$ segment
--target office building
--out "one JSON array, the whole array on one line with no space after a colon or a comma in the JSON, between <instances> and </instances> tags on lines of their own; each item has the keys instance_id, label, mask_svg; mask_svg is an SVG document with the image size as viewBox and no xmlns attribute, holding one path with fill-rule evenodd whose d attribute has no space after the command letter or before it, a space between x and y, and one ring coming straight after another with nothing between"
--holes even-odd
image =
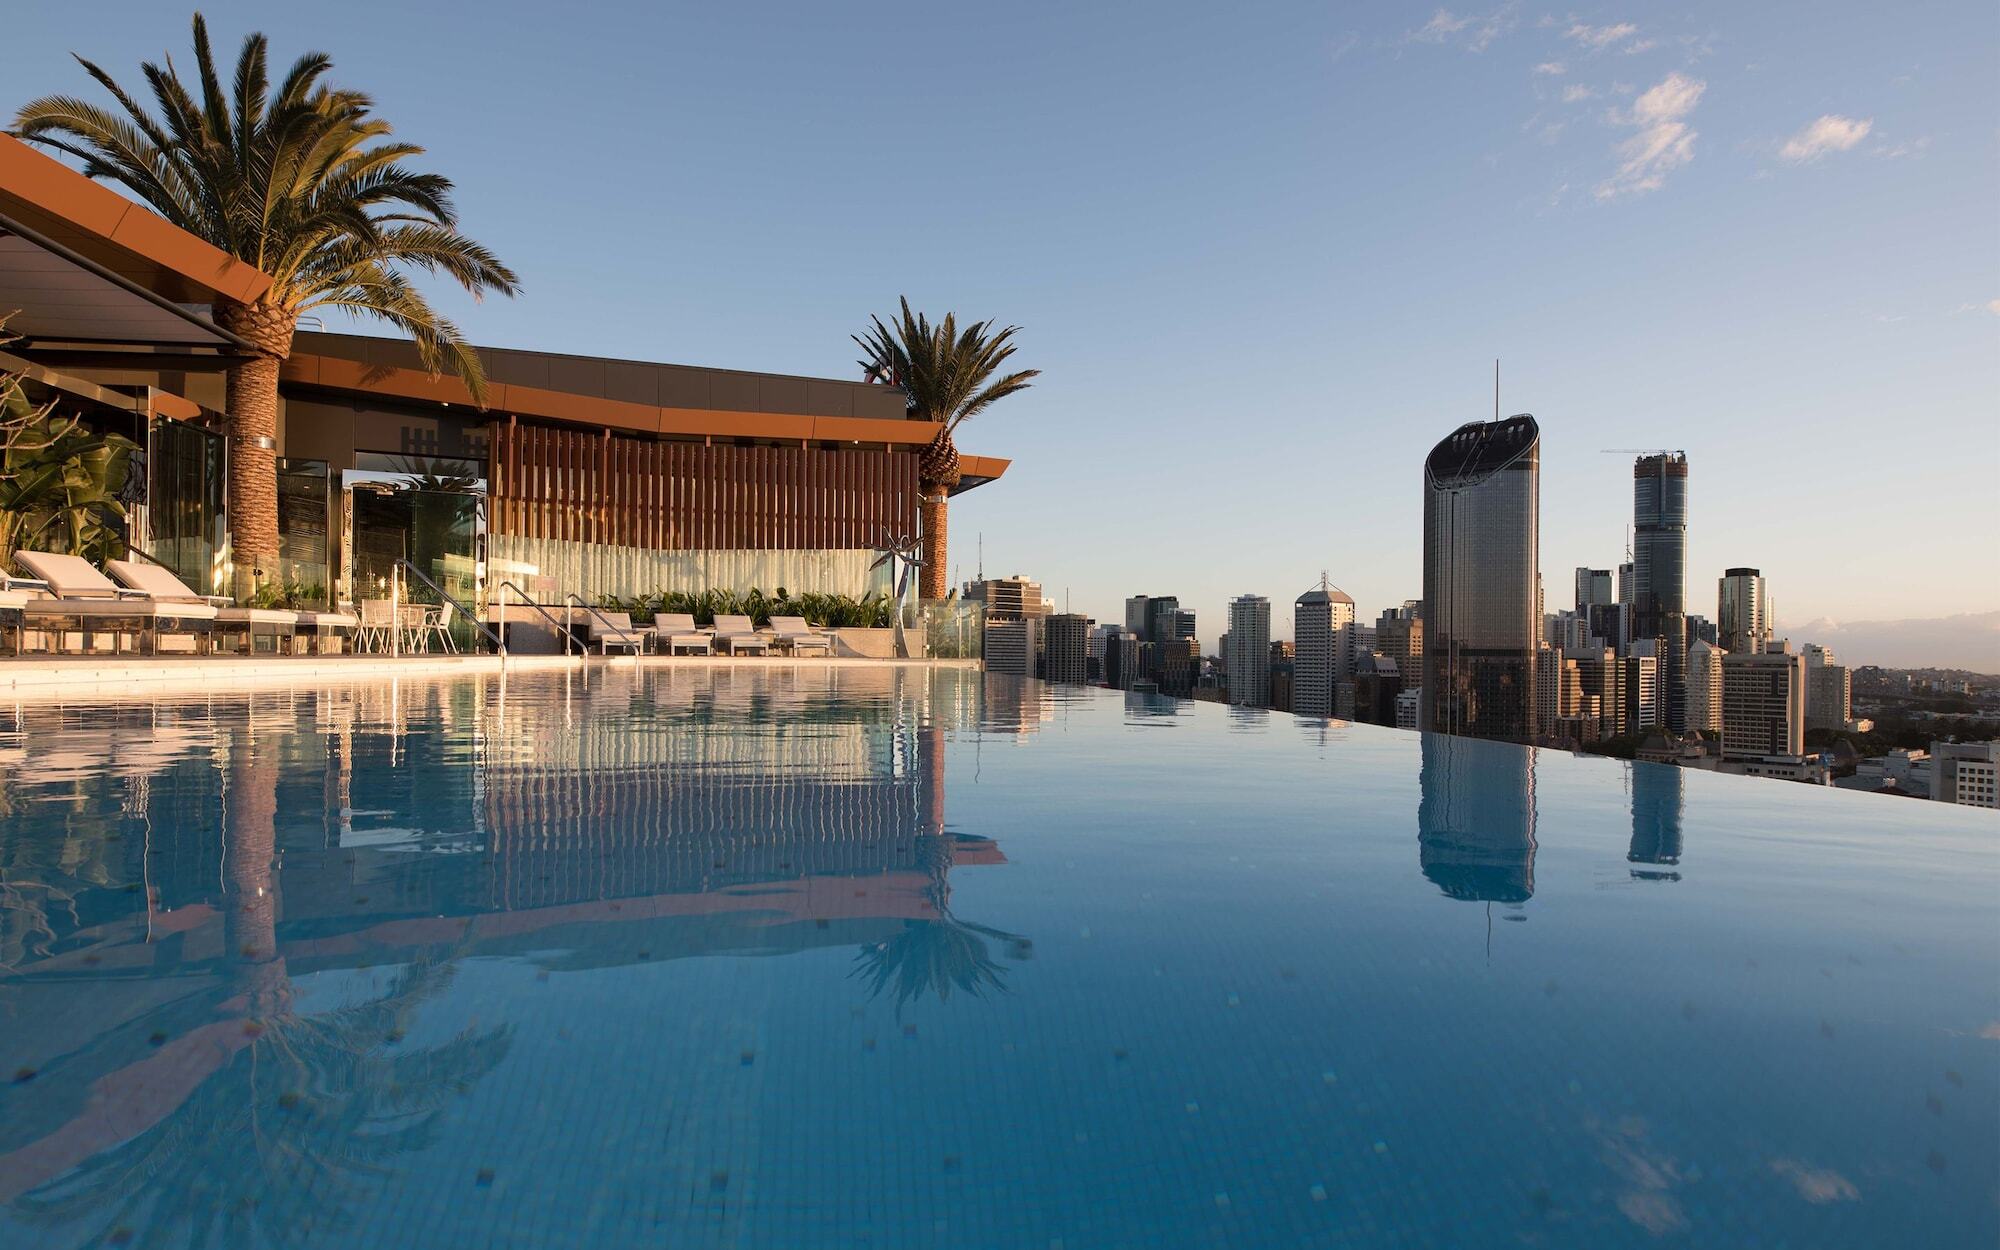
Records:
<instances>
[{"instance_id":1,"label":"office building","mask_svg":"<svg viewBox=\"0 0 2000 1250\"><path fill-rule=\"evenodd\" d=\"M1375 650L1395 660L1406 686L1418 685L1424 649L1424 624L1422 618L1406 608L1384 610L1375 626Z\"/></svg>"},{"instance_id":2,"label":"office building","mask_svg":"<svg viewBox=\"0 0 2000 1250\"><path fill-rule=\"evenodd\" d=\"M1202 658L1198 644L1191 636L1157 644L1157 682L1161 693L1180 698L1190 698L1201 677Z\"/></svg>"},{"instance_id":3,"label":"office building","mask_svg":"<svg viewBox=\"0 0 2000 1250\"><path fill-rule=\"evenodd\" d=\"M1700 733L1712 739L1719 735L1722 727L1723 697L1723 679L1722 662L1727 653L1706 641L1698 640L1690 645L1688 655L1687 686L1687 732Z\"/></svg>"},{"instance_id":4,"label":"office building","mask_svg":"<svg viewBox=\"0 0 2000 1250\"><path fill-rule=\"evenodd\" d=\"M1656 640L1660 711L1658 723L1677 735L1685 729L1685 676L1687 635L1686 570L1689 468L1685 454L1675 452L1639 456L1634 463L1634 563L1633 637Z\"/></svg>"},{"instance_id":5,"label":"office building","mask_svg":"<svg viewBox=\"0 0 2000 1250\"><path fill-rule=\"evenodd\" d=\"M1403 682L1396 660L1382 653L1370 653L1357 660L1355 673L1351 683L1353 706L1349 719L1364 723L1392 726L1396 723L1396 703L1402 692Z\"/></svg>"},{"instance_id":6,"label":"office building","mask_svg":"<svg viewBox=\"0 0 2000 1250\"><path fill-rule=\"evenodd\" d=\"M1121 630L1106 639L1105 667L1104 671L1106 684L1117 689L1131 689L1133 683L1146 677L1141 667L1140 638L1128 630Z\"/></svg>"},{"instance_id":7,"label":"office building","mask_svg":"<svg viewBox=\"0 0 2000 1250\"><path fill-rule=\"evenodd\" d=\"M1930 796L1935 800L1962 805L1992 809L2000 806L2000 742L1960 743L1933 741L1930 755Z\"/></svg>"},{"instance_id":8,"label":"office building","mask_svg":"<svg viewBox=\"0 0 2000 1250\"><path fill-rule=\"evenodd\" d=\"M1295 652L1293 642L1280 640L1271 642L1269 646L1269 698L1267 706L1272 710L1288 712L1293 711L1293 692Z\"/></svg>"},{"instance_id":9,"label":"office building","mask_svg":"<svg viewBox=\"0 0 2000 1250\"><path fill-rule=\"evenodd\" d=\"M1594 733L1585 723L1577 735L1584 741L1623 736L1627 731L1626 667L1614 648L1594 646L1568 654L1565 659L1574 665L1578 684L1577 718L1584 722L1596 721Z\"/></svg>"},{"instance_id":10,"label":"office building","mask_svg":"<svg viewBox=\"0 0 2000 1250\"><path fill-rule=\"evenodd\" d=\"M1728 653L1723 660L1722 754L1724 758L1798 757L1804 754L1805 702L1805 657L1791 651L1787 642L1771 642L1763 653Z\"/></svg>"},{"instance_id":11,"label":"office building","mask_svg":"<svg viewBox=\"0 0 2000 1250\"><path fill-rule=\"evenodd\" d=\"M1351 598L1323 578L1320 584L1299 596L1295 602L1294 639L1296 648L1292 697L1293 711L1300 716L1331 717L1335 712L1335 686L1340 677L1339 648L1343 641L1342 630L1353 623L1355 606Z\"/></svg>"},{"instance_id":12,"label":"office building","mask_svg":"<svg viewBox=\"0 0 2000 1250\"><path fill-rule=\"evenodd\" d=\"M1231 601L1229 608L1230 629L1225 641L1224 662L1227 674L1230 702L1237 706L1268 707L1270 695L1270 607L1268 598L1256 595L1243 595Z\"/></svg>"},{"instance_id":13,"label":"office building","mask_svg":"<svg viewBox=\"0 0 2000 1250\"><path fill-rule=\"evenodd\" d=\"M1179 608L1177 596L1153 596L1146 598L1144 641L1156 643L1168 641L1175 637L1176 624Z\"/></svg>"},{"instance_id":14,"label":"office building","mask_svg":"<svg viewBox=\"0 0 2000 1250\"><path fill-rule=\"evenodd\" d=\"M1081 685L1089 680L1088 652L1091 621L1081 614L1059 613L1050 616L1043 622L1044 638L1044 671L1047 681Z\"/></svg>"},{"instance_id":15,"label":"office building","mask_svg":"<svg viewBox=\"0 0 2000 1250\"><path fill-rule=\"evenodd\" d=\"M1035 622L1024 617L988 618L985 625L984 666L988 673L1024 677L1035 676Z\"/></svg>"},{"instance_id":16,"label":"office building","mask_svg":"<svg viewBox=\"0 0 2000 1250\"><path fill-rule=\"evenodd\" d=\"M1589 607L1617 603L1611 570L1579 567L1575 571L1575 591L1573 609L1579 615L1587 615Z\"/></svg>"},{"instance_id":17,"label":"office building","mask_svg":"<svg viewBox=\"0 0 2000 1250\"><path fill-rule=\"evenodd\" d=\"M1160 641L1175 641L1195 639L1197 634L1197 619L1195 611L1191 609L1178 609L1173 616L1173 631L1170 637Z\"/></svg>"},{"instance_id":18,"label":"office building","mask_svg":"<svg viewBox=\"0 0 2000 1250\"><path fill-rule=\"evenodd\" d=\"M1149 597L1143 595L1129 596L1125 602L1124 630L1142 638L1146 637L1149 617Z\"/></svg>"},{"instance_id":19,"label":"office building","mask_svg":"<svg viewBox=\"0 0 2000 1250\"><path fill-rule=\"evenodd\" d=\"M1761 654L1772 636L1765 580L1757 568L1729 568L1719 580L1716 626L1718 643L1725 651L1742 654Z\"/></svg>"},{"instance_id":20,"label":"office building","mask_svg":"<svg viewBox=\"0 0 2000 1250\"><path fill-rule=\"evenodd\" d=\"M1535 655L1541 633L1538 604L1539 432L1535 419L1525 414L1490 423L1468 423L1437 444L1425 462L1424 569L1425 642L1423 728L1434 731L1528 742L1536 733Z\"/></svg>"}]
</instances>

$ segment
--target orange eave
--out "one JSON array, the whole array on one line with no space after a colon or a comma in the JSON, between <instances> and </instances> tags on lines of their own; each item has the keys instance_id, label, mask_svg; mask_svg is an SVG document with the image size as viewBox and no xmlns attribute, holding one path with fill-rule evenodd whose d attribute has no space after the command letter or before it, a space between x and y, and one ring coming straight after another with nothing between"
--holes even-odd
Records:
<instances>
[{"instance_id":1,"label":"orange eave","mask_svg":"<svg viewBox=\"0 0 2000 1250\"><path fill-rule=\"evenodd\" d=\"M252 303L270 289L271 277L167 222L147 208L12 137L0 133L0 213L164 297L180 303L212 303L218 298Z\"/></svg>"},{"instance_id":2,"label":"orange eave","mask_svg":"<svg viewBox=\"0 0 2000 1250\"><path fill-rule=\"evenodd\" d=\"M718 437L923 446L935 437L937 424L893 419L821 416L662 406L588 396L541 388L497 383L489 386L484 409L494 416L514 415L641 433L689 437ZM281 379L295 384L417 402L474 407L471 394L460 378L431 375L421 370L373 365L330 356L295 353L282 366Z\"/></svg>"}]
</instances>

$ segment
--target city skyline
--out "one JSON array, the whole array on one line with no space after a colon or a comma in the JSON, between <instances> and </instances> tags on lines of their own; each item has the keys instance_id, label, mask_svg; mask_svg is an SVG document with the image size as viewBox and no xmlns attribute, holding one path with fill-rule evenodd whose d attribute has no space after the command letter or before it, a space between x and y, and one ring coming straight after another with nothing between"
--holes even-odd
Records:
<instances>
[{"instance_id":1,"label":"city skyline","mask_svg":"<svg viewBox=\"0 0 2000 1250\"><path fill-rule=\"evenodd\" d=\"M1902 26L1841 6L1803 22L1711 3L1666 13L1611 8L1573 19L1532 9L1274 9L1253 23L1218 11L1080 12L1042 21L946 11L863 25L802 6L764 14L603 9L590 24L532 6L498 5L491 23L368 3L297 12L226 2L203 6L221 45L263 28L281 57L318 47L457 183L468 227L522 273L522 298L476 305L443 291L438 303L480 343L853 379L852 334L898 298L1022 326L1021 361L1044 371L1035 388L968 427L967 442L1013 450L1007 481L954 507L953 582L972 577L981 534L989 574L1028 570L1058 603L1108 622L1135 587L1171 590L1198 613L1211 648L1234 595L1250 590L1287 601L1323 567L1372 615L1420 592L1420 490L1406 467L1451 428L1492 411L1492 358L1502 357L1502 408L1534 413L1544 432L1543 568L1616 567L1624 551L1629 461L1599 448L1671 444L1701 466L1687 553L1692 611L1726 567L1763 568L1785 633L1821 617L1860 623L1990 613L1978 654L2000 654L2000 589L1953 572L1976 562L1990 488L1983 461L1947 450L1990 429L2000 272L1988 219L2000 185L1983 99L2000 34L1990 5L1945 4ZM19 97L79 88L73 50L120 69L185 46L185 12L123 3L84 31L65 10L17 14L0 65ZM942 92L989 119L988 146L1016 171L907 180L857 142L852 120L914 92ZM511 74L531 74L601 101L600 123L583 131L548 116L535 94L495 88ZM1069 519L1080 502L1129 524L1130 540L1077 545ZM1668 137L1672 161L1632 166L1633 141ZM1331 489L1294 491L1291 464L1324 464ZM1921 501L1921 544L1879 516ZM915 54L938 39L967 52L948 71ZM1832 635L1856 664L1902 658ZM1947 627L1929 626L1938 663L1961 662ZM565 218L593 223L583 242L546 230ZM379 41L354 34L392 19L407 37ZM918 143L948 122L912 117ZM903 73L854 74L851 65L894 63ZM1167 516L1173 542L1142 535Z\"/></svg>"}]
</instances>

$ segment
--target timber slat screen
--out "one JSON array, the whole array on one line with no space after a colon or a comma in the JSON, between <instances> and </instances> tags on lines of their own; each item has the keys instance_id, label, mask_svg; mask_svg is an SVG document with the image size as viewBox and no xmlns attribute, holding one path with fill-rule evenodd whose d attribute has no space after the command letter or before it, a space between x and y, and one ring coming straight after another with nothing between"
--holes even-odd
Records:
<instances>
[{"instance_id":1,"label":"timber slat screen","mask_svg":"<svg viewBox=\"0 0 2000 1250\"><path fill-rule=\"evenodd\" d=\"M878 449L715 444L642 440L596 433L501 422L493 424L490 442L490 524L495 534L663 550L866 548L877 546L885 529L900 537L916 529L917 455Z\"/></svg>"}]
</instances>

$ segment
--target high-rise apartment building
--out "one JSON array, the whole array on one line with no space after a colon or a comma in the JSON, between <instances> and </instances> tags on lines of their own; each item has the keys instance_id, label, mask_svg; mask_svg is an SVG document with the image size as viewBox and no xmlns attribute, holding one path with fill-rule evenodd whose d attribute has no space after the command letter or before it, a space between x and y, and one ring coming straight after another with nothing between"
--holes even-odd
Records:
<instances>
[{"instance_id":1,"label":"high-rise apartment building","mask_svg":"<svg viewBox=\"0 0 2000 1250\"><path fill-rule=\"evenodd\" d=\"M1724 758L1798 757L1804 754L1805 702L1805 657L1791 651L1788 644L1779 640L1758 653L1728 653L1723 662L1722 746Z\"/></svg>"},{"instance_id":2,"label":"high-rise apartment building","mask_svg":"<svg viewBox=\"0 0 2000 1250\"><path fill-rule=\"evenodd\" d=\"M1847 728L1851 715L1852 682L1850 669L1836 663L1833 649L1817 644L1807 644L1802 650L1806 668L1806 729L1841 730Z\"/></svg>"},{"instance_id":3,"label":"high-rise apartment building","mask_svg":"<svg viewBox=\"0 0 2000 1250\"><path fill-rule=\"evenodd\" d=\"M1230 602L1230 625L1224 658L1229 688L1229 700L1235 706L1268 707L1270 696L1270 601L1262 596L1245 594Z\"/></svg>"},{"instance_id":4,"label":"high-rise apartment building","mask_svg":"<svg viewBox=\"0 0 2000 1250\"><path fill-rule=\"evenodd\" d=\"M1772 636L1765 581L1758 568L1729 568L1718 582L1717 643L1726 651L1739 654L1761 654Z\"/></svg>"},{"instance_id":5,"label":"high-rise apartment building","mask_svg":"<svg viewBox=\"0 0 2000 1250\"><path fill-rule=\"evenodd\" d=\"M1466 423L1435 446L1425 462L1423 727L1432 731L1524 741L1533 740L1536 730L1535 658L1541 629L1538 604L1539 428L1525 413L1499 421Z\"/></svg>"},{"instance_id":6,"label":"high-rise apartment building","mask_svg":"<svg viewBox=\"0 0 2000 1250\"><path fill-rule=\"evenodd\" d=\"M1573 606L1577 615L1586 616L1591 606L1617 603L1611 570L1577 567L1575 571L1575 594Z\"/></svg>"},{"instance_id":7,"label":"high-rise apartment building","mask_svg":"<svg viewBox=\"0 0 2000 1250\"><path fill-rule=\"evenodd\" d=\"M1323 578L1321 583L1298 597L1295 603L1294 638L1296 646L1292 697L1294 713L1302 716L1331 717L1335 710L1335 685L1340 680L1342 628L1353 623L1355 606L1351 598Z\"/></svg>"},{"instance_id":8,"label":"high-rise apartment building","mask_svg":"<svg viewBox=\"0 0 2000 1250\"><path fill-rule=\"evenodd\" d=\"M1053 604L1045 598L1041 584L1018 574L1013 576L969 582L964 587L963 596L966 600L983 602L987 619L1017 619L1048 616L1053 612Z\"/></svg>"},{"instance_id":9,"label":"high-rise apartment building","mask_svg":"<svg viewBox=\"0 0 2000 1250\"><path fill-rule=\"evenodd\" d=\"M1722 662L1727 653L1705 641L1697 640L1689 646L1687 676L1687 730L1713 738L1719 734L1722 726L1723 700L1723 679Z\"/></svg>"},{"instance_id":10,"label":"high-rise apartment building","mask_svg":"<svg viewBox=\"0 0 2000 1250\"><path fill-rule=\"evenodd\" d=\"M1933 741L1931 751L1931 798L1940 801L1985 808L2000 808L2000 742L1957 743Z\"/></svg>"},{"instance_id":11,"label":"high-rise apartment building","mask_svg":"<svg viewBox=\"0 0 2000 1250\"><path fill-rule=\"evenodd\" d=\"M1660 692L1660 724L1674 733L1685 732L1685 678L1687 633L1686 572L1689 469L1684 453L1641 455L1634 463L1633 638L1655 640Z\"/></svg>"},{"instance_id":12,"label":"high-rise apartment building","mask_svg":"<svg viewBox=\"0 0 2000 1250\"><path fill-rule=\"evenodd\" d=\"M1087 682L1089 674L1088 657L1090 620L1081 614L1059 613L1049 616L1044 623L1044 669L1046 680L1053 682L1079 684Z\"/></svg>"},{"instance_id":13,"label":"high-rise apartment building","mask_svg":"<svg viewBox=\"0 0 2000 1250\"><path fill-rule=\"evenodd\" d=\"M1622 662L1625 674L1626 720L1625 733L1640 733L1648 729L1662 727L1664 723L1662 668L1658 658L1659 648L1657 639L1635 639Z\"/></svg>"},{"instance_id":14,"label":"high-rise apartment building","mask_svg":"<svg viewBox=\"0 0 2000 1250\"><path fill-rule=\"evenodd\" d=\"M1401 691L1395 700L1396 728L1413 731L1418 729L1422 697L1421 687L1411 686Z\"/></svg>"}]
</instances>

